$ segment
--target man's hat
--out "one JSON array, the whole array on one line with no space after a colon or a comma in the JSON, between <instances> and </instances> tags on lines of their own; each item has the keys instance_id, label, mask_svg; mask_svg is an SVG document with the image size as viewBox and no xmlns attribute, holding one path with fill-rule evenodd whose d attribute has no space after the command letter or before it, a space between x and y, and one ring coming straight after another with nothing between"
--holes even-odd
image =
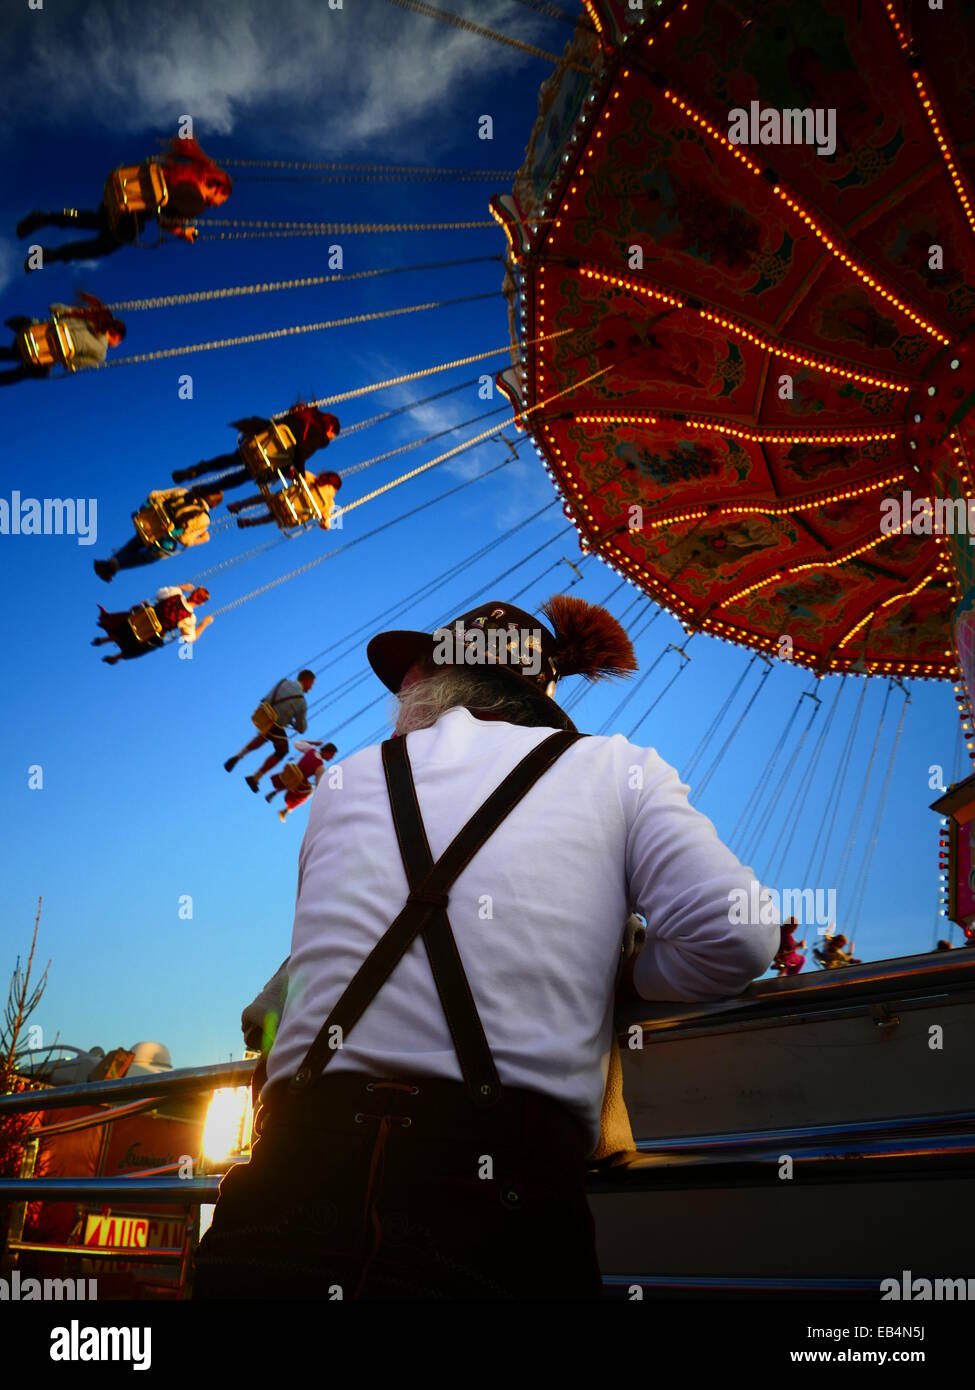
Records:
<instances>
[{"instance_id":1,"label":"man's hat","mask_svg":"<svg viewBox=\"0 0 975 1390\"><path fill-rule=\"evenodd\" d=\"M485 603L431 633L398 630L378 634L368 643L367 656L374 671L392 693L397 693L407 672L418 659L444 665L490 665L493 670L523 688L526 684L552 717L553 727L575 730L573 723L553 698L558 679L579 674L592 681L608 676L624 676L638 669L632 646L622 626L605 608L565 595L555 595L539 610L549 619L551 631L534 615L503 601Z\"/></svg>"}]
</instances>

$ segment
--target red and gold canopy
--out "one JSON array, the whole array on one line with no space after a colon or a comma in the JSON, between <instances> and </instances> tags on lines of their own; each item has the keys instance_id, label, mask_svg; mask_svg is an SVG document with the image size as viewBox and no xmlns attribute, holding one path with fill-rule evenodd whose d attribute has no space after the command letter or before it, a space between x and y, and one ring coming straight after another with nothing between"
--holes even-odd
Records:
<instances>
[{"instance_id":1,"label":"red and gold canopy","mask_svg":"<svg viewBox=\"0 0 975 1390\"><path fill-rule=\"evenodd\" d=\"M882 499L975 496L971 473L975 432L963 412L975 386L970 331L975 305L975 213L965 161L975 152L975 77L959 6L937 11L875 0L822 0L800 5L769 0L696 0L631 11L626 0L586 0L588 17L540 98L540 115L513 193L491 203L508 234L522 319L512 345L521 363L501 379L565 500L583 545L629 576L685 624L816 669L949 678L957 669L950 619L962 593L945 536L882 531ZM731 112L753 112L756 124L767 109L820 111L822 132L835 111L835 151L818 154L816 144L732 144Z\"/></svg>"}]
</instances>

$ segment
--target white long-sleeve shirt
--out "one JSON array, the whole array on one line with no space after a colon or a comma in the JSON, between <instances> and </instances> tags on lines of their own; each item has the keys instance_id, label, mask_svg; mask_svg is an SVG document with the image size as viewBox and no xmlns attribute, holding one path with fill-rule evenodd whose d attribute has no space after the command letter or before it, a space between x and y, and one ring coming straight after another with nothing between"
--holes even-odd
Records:
<instances>
[{"instance_id":1,"label":"white long-sleeve shirt","mask_svg":"<svg viewBox=\"0 0 975 1390\"><path fill-rule=\"evenodd\" d=\"M711 821L692 808L676 772L654 752L615 737L589 736L571 746L531 789L460 875L450 893L448 915L502 1084L538 1090L561 1100L584 1120L595 1148L612 1035L613 996L623 927L630 909L645 915L649 932L634 973L635 986L646 999L697 1000L735 996L769 966L779 942L778 925L741 925L729 906L732 889L749 892L754 876L719 839ZM315 794L301 851L287 1002L268 1064L269 1083L290 1079L353 973L405 904L408 893L377 744L351 757L321 782ZM408 738L408 750L430 848L435 859L504 777L550 730L480 720L459 707ZM417 939L330 1062L330 1071L353 1069L379 1075L425 1074L462 1079L422 942Z\"/></svg>"}]
</instances>

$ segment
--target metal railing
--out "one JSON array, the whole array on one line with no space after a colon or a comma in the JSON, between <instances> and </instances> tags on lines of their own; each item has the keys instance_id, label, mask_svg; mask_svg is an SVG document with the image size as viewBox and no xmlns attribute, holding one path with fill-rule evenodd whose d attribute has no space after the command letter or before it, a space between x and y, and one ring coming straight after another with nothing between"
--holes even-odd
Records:
<instances>
[{"instance_id":1,"label":"metal railing","mask_svg":"<svg viewBox=\"0 0 975 1390\"><path fill-rule=\"evenodd\" d=\"M28 1202L72 1202L96 1208L115 1202L140 1206L170 1205L193 1209L216 1202L222 1173L186 1177L170 1176L159 1170L123 1177L33 1177L40 1141L65 1132L110 1125L166 1101L227 1087L249 1086L257 1061L248 1060L111 1080L45 1087L0 1096L0 1123L7 1114L35 1114L81 1106L93 1106L91 1113L60 1124L32 1129L23 1137L24 1151L20 1177L0 1179L0 1201L13 1202L2 1253L4 1267L14 1265L21 1254L108 1260L120 1263L178 1264L176 1295L183 1296L198 1224L196 1214L185 1224L182 1243L173 1247L103 1246L58 1242L44 1243L23 1239Z\"/></svg>"},{"instance_id":2,"label":"metal railing","mask_svg":"<svg viewBox=\"0 0 975 1390\"><path fill-rule=\"evenodd\" d=\"M754 984L736 999L694 1004L655 1004L637 1000L625 1004L616 1012L619 1028L640 1025L647 1041L661 1035L696 1033L706 1029L760 1026L798 1017L869 1009L881 1002L907 1006L940 999L975 997L975 946L948 951L885 960L831 970L807 971L792 977L762 980Z\"/></svg>"},{"instance_id":3,"label":"metal railing","mask_svg":"<svg viewBox=\"0 0 975 1390\"><path fill-rule=\"evenodd\" d=\"M786 1138L795 1161L811 1182L853 1182L905 1176L923 1178L975 1176L975 1110L895 1117L883 1120L642 1140L630 1160L589 1175L591 1193L777 1183L777 1157ZM975 998L975 950L958 950L758 983L737 1000L687 1006L635 1003L623 1011L620 1027L639 1022L647 1034L695 1034L704 1028L758 1026L807 1014L870 1008L879 1000L902 1002ZM125 1260L180 1259L186 1269L190 1239L181 1250L39 1244L21 1239L27 1202L124 1203L196 1207L217 1201L221 1172L183 1178L158 1173L120 1177L33 1177L30 1159L21 1177L0 1179L0 1200L18 1203L6 1243L7 1256L42 1253ZM65 1085L0 1096L0 1117L92 1105L91 1125L111 1123L115 1108L134 1101L138 1110L162 1101L250 1083L257 1062L251 1059L131 1078ZM36 1154L38 1140L61 1127L31 1131L26 1148Z\"/></svg>"}]
</instances>

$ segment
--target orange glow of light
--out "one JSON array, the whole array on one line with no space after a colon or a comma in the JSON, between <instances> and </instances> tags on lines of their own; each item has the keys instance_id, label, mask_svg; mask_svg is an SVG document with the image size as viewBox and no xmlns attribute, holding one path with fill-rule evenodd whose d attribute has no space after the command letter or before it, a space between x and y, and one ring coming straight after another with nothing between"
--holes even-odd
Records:
<instances>
[{"instance_id":1,"label":"orange glow of light","mask_svg":"<svg viewBox=\"0 0 975 1390\"><path fill-rule=\"evenodd\" d=\"M917 71L912 71L912 76L924 109L947 170L971 230L975 230L975 209L963 175L955 160L951 149L936 115L932 98L923 80Z\"/></svg>"}]
</instances>

